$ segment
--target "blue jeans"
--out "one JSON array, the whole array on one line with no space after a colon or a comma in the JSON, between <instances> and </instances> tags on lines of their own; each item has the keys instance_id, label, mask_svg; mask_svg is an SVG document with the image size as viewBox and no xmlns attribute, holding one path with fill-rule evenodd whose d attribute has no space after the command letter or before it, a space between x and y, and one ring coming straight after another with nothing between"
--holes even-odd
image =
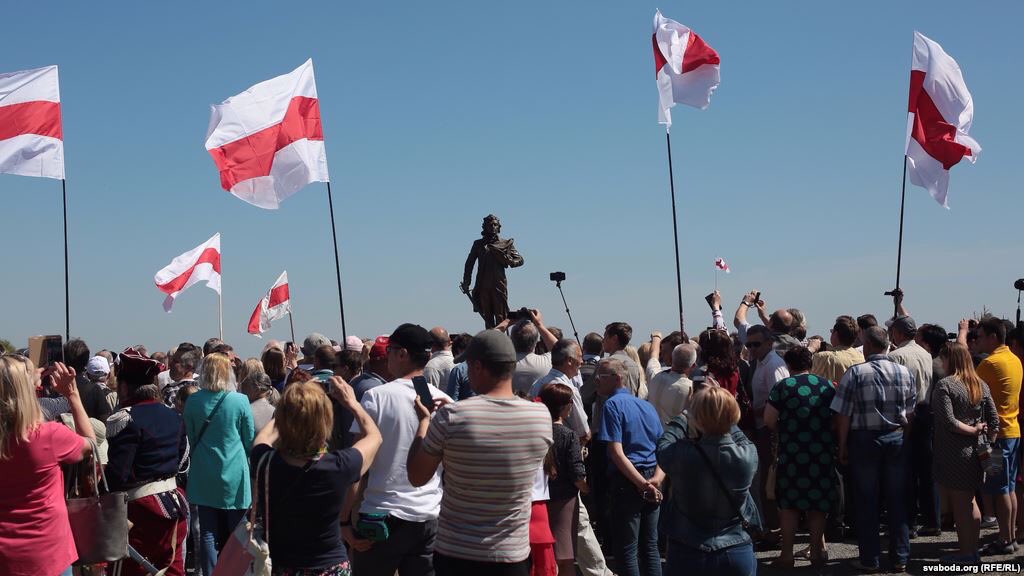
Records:
<instances>
[{"instance_id":1,"label":"blue jeans","mask_svg":"<svg viewBox=\"0 0 1024 576\"><path fill-rule=\"evenodd\" d=\"M645 501L634 485L617 472L613 472L610 482L612 505L609 522L613 535L613 548L618 566L616 571L619 576L640 576L642 567L644 576L661 576L661 562L658 546L658 529L659 505ZM654 472L654 468L641 472L647 479Z\"/></svg>"},{"instance_id":2,"label":"blue jeans","mask_svg":"<svg viewBox=\"0 0 1024 576\"><path fill-rule=\"evenodd\" d=\"M229 510L213 508L199 505L198 510L200 530L200 556L204 576L209 576L213 574L213 570L216 565L219 552L227 542L236 526L246 514L248 510Z\"/></svg>"},{"instance_id":3,"label":"blue jeans","mask_svg":"<svg viewBox=\"0 0 1024 576\"><path fill-rule=\"evenodd\" d=\"M889 432L851 430L848 439L848 458L854 498L852 505L856 518L856 528L860 561L864 566L879 567L880 545L880 533L879 510L883 497L888 511L888 528L890 543L890 556L894 563L906 564L909 558L909 531L907 519L907 493L910 456L910 444L904 445L904 433L902 429Z\"/></svg>"},{"instance_id":4,"label":"blue jeans","mask_svg":"<svg viewBox=\"0 0 1024 576\"><path fill-rule=\"evenodd\" d=\"M752 543L741 544L709 552L683 545L675 541L669 540L667 551L666 571L669 576L676 576L687 574L717 576L756 576L757 570L757 564Z\"/></svg>"}]
</instances>

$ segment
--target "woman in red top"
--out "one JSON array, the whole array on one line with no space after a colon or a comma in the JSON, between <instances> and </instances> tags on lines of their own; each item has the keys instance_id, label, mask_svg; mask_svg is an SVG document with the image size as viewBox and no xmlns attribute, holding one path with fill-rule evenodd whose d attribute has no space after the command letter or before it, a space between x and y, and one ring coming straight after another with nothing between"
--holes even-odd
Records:
<instances>
[{"instance_id":1,"label":"woman in red top","mask_svg":"<svg viewBox=\"0 0 1024 576\"><path fill-rule=\"evenodd\" d=\"M92 451L89 439L95 440L93 429L81 401L75 381L75 371L58 362L54 365L51 376L55 389L68 399L78 435L60 423L44 422L36 395L39 378L35 367L29 359L18 355L0 356L0 574L7 576L54 576L71 573L70 566L78 557L71 532L65 502L61 465L79 462Z\"/></svg>"}]
</instances>

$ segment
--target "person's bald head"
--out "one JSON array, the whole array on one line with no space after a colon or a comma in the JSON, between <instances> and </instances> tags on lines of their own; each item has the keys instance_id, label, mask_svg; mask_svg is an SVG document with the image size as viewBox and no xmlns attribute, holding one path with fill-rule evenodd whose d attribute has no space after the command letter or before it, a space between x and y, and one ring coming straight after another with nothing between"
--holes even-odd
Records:
<instances>
[{"instance_id":1,"label":"person's bald head","mask_svg":"<svg viewBox=\"0 0 1024 576\"><path fill-rule=\"evenodd\" d=\"M436 352L451 349L451 339L449 333L442 327L438 326L431 329L429 332L431 339L431 345L432 351Z\"/></svg>"},{"instance_id":2,"label":"person's bald head","mask_svg":"<svg viewBox=\"0 0 1024 576\"><path fill-rule=\"evenodd\" d=\"M697 361L697 351L695 346L689 342L685 342L674 347L671 354L672 358L672 371L679 373L688 373Z\"/></svg>"},{"instance_id":3,"label":"person's bald head","mask_svg":"<svg viewBox=\"0 0 1024 576\"><path fill-rule=\"evenodd\" d=\"M794 325L794 318L791 312L787 309L779 309L772 313L769 319L769 327L773 333L789 334Z\"/></svg>"}]
</instances>

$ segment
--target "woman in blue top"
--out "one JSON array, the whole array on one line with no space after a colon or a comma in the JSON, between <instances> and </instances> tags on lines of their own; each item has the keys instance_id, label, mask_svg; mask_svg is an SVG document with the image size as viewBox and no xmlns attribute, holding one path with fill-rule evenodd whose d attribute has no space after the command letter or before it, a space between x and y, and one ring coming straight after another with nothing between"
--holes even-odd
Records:
<instances>
[{"instance_id":1,"label":"woman in blue top","mask_svg":"<svg viewBox=\"0 0 1024 576\"><path fill-rule=\"evenodd\" d=\"M186 402L183 415L191 449L191 465L187 490L188 501L198 506L201 540L201 561L205 574L212 574L220 550L251 504L248 456L255 433L253 419L248 398L242 394L230 391L233 374L231 362L225 354L213 353L204 358L199 382L201 390L193 394Z\"/></svg>"},{"instance_id":2,"label":"woman in blue top","mask_svg":"<svg viewBox=\"0 0 1024 576\"><path fill-rule=\"evenodd\" d=\"M690 398L688 411L670 421L658 443L657 460L670 482L670 496L663 514L663 530L668 539L666 574L692 574L734 576L751 576L756 574L756 562L750 537L745 529L745 524L759 524L759 516L749 491L758 463L756 446L736 427L740 417L740 409L735 399L727 389L716 386L709 386L699 390Z\"/></svg>"}]
</instances>

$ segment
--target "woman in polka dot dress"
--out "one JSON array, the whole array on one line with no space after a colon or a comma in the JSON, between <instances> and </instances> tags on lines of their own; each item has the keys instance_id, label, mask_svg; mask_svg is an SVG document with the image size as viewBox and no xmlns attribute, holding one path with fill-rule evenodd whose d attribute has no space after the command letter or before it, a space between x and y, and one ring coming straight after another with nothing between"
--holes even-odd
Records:
<instances>
[{"instance_id":1,"label":"woman in polka dot dress","mask_svg":"<svg viewBox=\"0 0 1024 576\"><path fill-rule=\"evenodd\" d=\"M835 436L831 428L831 416L830 407L835 391L833 383L827 379L808 373L811 367L811 354L805 347L795 347L786 352L784 358L791 376L778 382L770 393L764 416L765 423L777 431L779 436L775 490L782 532L782 550L772 567L787 568L794 565L793 545L800 514L805 512L810 533L810 557L813 564L821 564L827 557L824 539L826 514L834 510L837 500L837 486L833 472L835 448Z\"/></svg>"}]
</instances>

